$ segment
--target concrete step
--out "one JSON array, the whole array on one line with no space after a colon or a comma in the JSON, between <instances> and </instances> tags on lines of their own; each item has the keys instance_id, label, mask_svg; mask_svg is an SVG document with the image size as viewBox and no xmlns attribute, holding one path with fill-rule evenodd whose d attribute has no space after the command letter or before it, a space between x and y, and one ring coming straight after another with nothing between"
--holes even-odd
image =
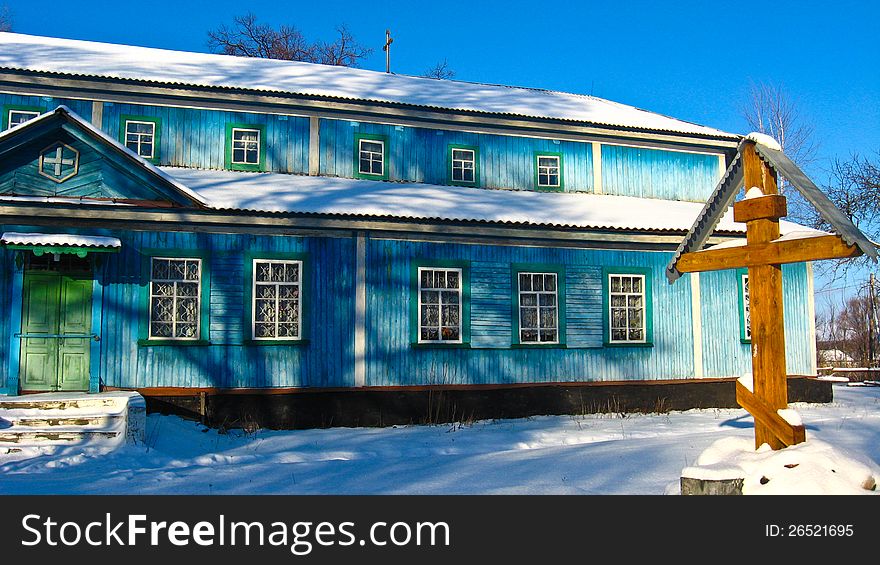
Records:
<instances>
[{"instance_id":1,"label":"concrete step","mask_svg":"<svg viewBox=\"0 0 880 565\"><path fill-rule=\"evenodd\" d=\"M120 402L114 398L80 398L80 397L65 399L61 398L53 398L45 399L37 398L42 395L32 395L34 396L17 397L14 399L6 399L0 400L0 410L24 410L28 409L39 410L99 409L105 409L120 408Z\"/></svg>"},{"instance_id":2,"label":"concrete step","mask_svg":"<svg viewBox=\"0 0 880 565\"><path fill-rule=\"evenodd\" d=\"M52 415L40 416L5 416L0 410L0 418L8 421L13 428L23 427L28 428L46 428L69 427L98 428L107 428L119 424L124 426L123 417L121 414L97 414L91 415L57 416Z\"/></svg>"},{"instance_id":3,"label":"concrete step","mask_svg":"<svg viewBox=\"0 0 880 565\"><path fill-rule=\"evenodd\" d=\"M12 445L26 445L30 446L45 445L61 445L73 443L91 443L96 442L105 443L109 440L118 440L124 433L119 431L114 431L79 429L53 430L15 430L8 428L0 431L0 447L6 447Z\"/></svg>"}]
</instances>

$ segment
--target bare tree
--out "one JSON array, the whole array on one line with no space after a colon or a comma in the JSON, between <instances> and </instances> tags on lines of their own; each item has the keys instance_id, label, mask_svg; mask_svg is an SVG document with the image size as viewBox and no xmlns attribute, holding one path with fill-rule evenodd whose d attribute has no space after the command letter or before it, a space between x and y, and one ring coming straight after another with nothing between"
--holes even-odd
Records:
<instances>
[{"instance_id":1,"label":"bare tree","mask_svg":"<svg viewBox=\"0 0 880 565\"><path fill-rule=\"evenodd\" d=\"M752 83L747 102L740 110L752 130L769 135L778 141L788 156L802 168L809 165L815 161L817 148L813 140L814 126L800 111L799 106L783 87L770 83Z\"/></svg>"},{"instance_id":2,"label":"bare tree","mask_svg":"<svg viewBox=\"0 0 880 565\"><path fill-rule=\"evenodd\" d=\"M10 9L5 5L0 8L0 32L7 32L12 31L13 18Z\"/></svg>"},{"instance_id":3,"label":"bare tree","mask_svg":"<svg viewBox=\"0 0 880 565\"><path fill-rule=\"evenodd\" d=\"M456 72L450 68L446 59L442 60L444 61L439 62L433 67L425 71L422 76L426 78L431 78L444 80L454 78Z\"/></svg>"},{"instance_id":4,"label":"bare tree","mask_svg":"<svg viewBox=\"0 0 880 565\"><path fill-rule=\"evenodd\" d=\"M350 67L357 67L361 61L371 53L372 49L360 45L344 24L336 28L338 36L334 42L310 42L295 26L281 25L277 29L268 24L258 23L256 16L250 13L242 16L234 16L232 25L222 25L217 29L208 32L208 45L213 51L229 55L298 61Z\"/></svg>"}]
</instances>

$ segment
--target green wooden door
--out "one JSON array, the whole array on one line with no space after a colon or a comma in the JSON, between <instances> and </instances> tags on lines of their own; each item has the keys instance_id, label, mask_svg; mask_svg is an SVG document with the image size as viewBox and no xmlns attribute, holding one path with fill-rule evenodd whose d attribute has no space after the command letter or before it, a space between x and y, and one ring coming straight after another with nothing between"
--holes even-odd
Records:
<instances>
[{"instance_id":1,"label":"green wooden door","mask_svg":"<svg viewBox=\"0 0 880 565\"><path fill-rule=\"evenodd\" d=\"M63 274L38 272L25 274L23 284L21 359L20 372L21 390L26 391L87 391L89 387L89 371L90 339L86 337L41 337L46 336L88 336L91 332L92 280L85 278L78 278Z\"/></svg>"}]
</instances>

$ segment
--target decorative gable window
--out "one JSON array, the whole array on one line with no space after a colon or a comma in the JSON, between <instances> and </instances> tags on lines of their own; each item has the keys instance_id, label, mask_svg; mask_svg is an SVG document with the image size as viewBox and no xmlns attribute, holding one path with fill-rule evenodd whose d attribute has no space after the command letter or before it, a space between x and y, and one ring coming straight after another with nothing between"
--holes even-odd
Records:
<instances>
[{"instance_id":1,"label":"decorative gable window","mask_svg":"<svg viewBox=\"0 0 880 565\"><path fill-rule=\"evenodd\" d=\"M418 343L462 343L463 330L462 325L462 292L463 284L461 268L448 268L418 267Z\"/></svg>"},{"instance_id":2,"label":"decorative gable window","mask_svg":"<svg viewBox=\"0 0 880 565\"><path fill-rule=\"evenodd\" d=\"M188 340L198 340L200 335L202 266L202 258L183 258L151 257L150 293L149 298L149 339Z\"/></svg>"},{"instance_id":3,"label":"decorative gable window","mask_svg":"<svg viewBox=\"0 0 880 565\"><path fill-rule=\"evenodd\" d=\"M51 145L41 152L38 161L38 173L42 176L50 179L57 183L61 183L75 176L78 172L79 158L80 154L76 149L64 143L59 142Z\"/></svg>"},{"instance_id":4,"label":"decorative gable window","mask_svg":"<svg viewBox=\"0 0 880 565\"><path fill-rule=\"evenodd\" d=\"M369 134L355 134L354 176L356 178L375 180L385 180L389 179L388 160L388 141L386 136Z\"/></svg>"},{"instance_id":5,"label":"decorative gable window","mask_svg":"<svg viewBox=\"0 0 880 565\"><path fill-rule=\"evenodd\" d=\"M603 302L605 306L604 316L606 324L606 345L652 345L652 298L650 270L641 268L626 268L624 269L605 269Z\"/></svg>"},{"instance_id":6,"label":"decorative gable window","mask_svg":"<svg viewBox=\"0 0 880 565\"><path fill-rule=\"evenodd\" d=\"M158 125L157 120L139 119L125 119L123 127L123 140L126 147L145 159L150 160L155 160L158 156L157 146L158 138Z\"/></svg>"},{"instance_id":7,"label":"decorative gable window","mask_svg":"<svg viewBox=\"0 0 880 565\"><path fill-rule=\"evenodd\" d=\"M740 337L742 343L751 343L751 328L749 278L747 269L737 269L738 283L738 297L740 325Z\"/></svg>"},{"instance_id":8,"label":"decorative gable window","mask_svg":"<svg viewBox=\"0 0 880 565\"><path fill-rule=\"evenodd\" d=\"M535 165L536 169L535 174L537 188L551 190L560 190L563 188L562 167L562 156L558 154L538 154L535 158Z\"/></svg>"},{"instance_id":9,"label":"decorative gable window","mask_svg":"<svg viewBox=\"0 0 880 565\"><path fill-rule=\"evenodd\" d=\"M252 339L257 340L297 340L302 338L302 260L253 259L252 318Z\"/></svg>"},{"instance_id":10,"label":"decorative gable window","mask_svg":"<svg viewBox=\"0 0 880 565\"><path fill-rule=\"evenodd\" d=\"M550 344L559 343L558 273L519 272L517 277L518 285L518 310L519 342L523 344Z\"/></svg>"},{"instance_id":11,"label":"decorative gable window","mask_svg":"<svg viewBox=\"0 0 880 565\"><path fill-rule=\"evenodd\" d=\"M475 186L479 184L478 148L474 147L452 145L449 148L449 179L451 185Z\"/></svg>"},{"instance_id":12,"label":"decorative gable window","mask_svg":"<svg viewBox=\"0 0 880 565\"><path fill-rule=\"evenodd\" d=\"M7 116L7 128L11 128L26 122L41 115L39 111L10 109Z\"/></svg>"},{"instance_id":13,"label":"decorative gable window","mask_svg":"<svg viewBox=\"0 0 880 565\"><path fill-rule=\"evenodd\" d=\"M266 154L265 139L265 127L260 125L234 124L227 124L226 149L226 167L231 170L252 171L261 171L265 169Z\"/></svg>"}]
</instances>

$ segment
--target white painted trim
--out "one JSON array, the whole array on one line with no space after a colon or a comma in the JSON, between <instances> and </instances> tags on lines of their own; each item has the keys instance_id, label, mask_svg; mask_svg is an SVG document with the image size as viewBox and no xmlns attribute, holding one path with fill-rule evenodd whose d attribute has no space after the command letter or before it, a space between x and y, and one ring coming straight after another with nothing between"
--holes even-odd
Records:
<instances>
[{"instance_id":1,"label":"white painted trim","mask_svg":"<svg viewBox=\"0 0 880 565\"><path fill-rule=\"evenodd\" d=\"M366 237L364 232L358 232L356 239L356 274L354 332L354 387L361 387L366 386L366 360L365 356L366 350Z\"/></svg>"},{"instance_id":2,"label":"white painted trim","mask_svg":"<svg viewBox=\"0 0 880 565\"><path fill-rule=\"evenodd\" d=\"M537 183L537 187L542 188L560 188L562 183L562 174L561 157L558 155L553 155L537 153L535 157L535 162ZM544 176L548 177L552 176L551 169L555 168L556 172L557 182L554 184L541 184L540 180L542 167L546 169ZM553 165L544 166L540 165L541 159L554 159L556 163Z\"/></svg>"},{"instance_id":3,"label":"white painted trim","mask_svg":"<svg viewBox=\"0 0 880 565\"><path fill-rule=\"evenodd\" d=\"M150 275L148 305L148 316L147 339L165 341L197 341L202 339L202 329L201 325L202 309L203 260L198 257L186 257L152 256L149 261L150 267ZM159 297L153 291L155 282L170 282L175 284L175 291L173 295L173 313L176 317L178 297L176 283L181 282L192 282L185 279L154 279L152 275L153 269L153 262L156 260L195 262L199 265L199 278L196 282L197 286L196 304L198 309L196 319L196 334L192 337L165 337L152 335L152 326L153 298ZM172 333L176 333L178 320L171 321L172 327Z\"/></svg>"},{"instance_id":4,"label":"white painted trim","mask_svg":"<svg viewBox=\"0 0 880 565\"><path fill-rule=\"evenodd\" d=\"M702 339L702 324L700 278L700 273L690 273L691 293L692 323L693 347L694 373L694 378L704 378Z\"/></svg>"},{"instance_id":5,"label":"white painted trim","mask_svg":"<svg viewBox=\"0 0 880 565\"><path fill-rule=\"evenodd\" d=\"M154 159L156 155L156 123L152 121L134 120L125 120L122 143L127 147L129 133L128 128L130 124L149 125L152 129L152 133L149 134L152 139L150 143L151 151L149 155L145 155L140 153L142 143L141 139L145 134L137 132L132 133L137 136L137 149L133 151L141 157L145 159Z\"/></svg>"},{"instance_id":6,"label":"white painted trim","mask_svg":"<svg viewBox=\"0 0 880 565\"><path fill-rule=\"evenodd\" d=\"M607 338L609 344L632 344L647 343L647 335L648 323L647 325L648 310L646 286L649 282L644 274L628 273L622 273L608 272L606 281L608 296L608 309L607 313L608 319ZM626 297L626 305L623 307L627 315L626 330L628 339L618 340L613 339L613 313L612 297L615 295L621 295ZM633 340L629 339L629 299L630 296L637 296L641 297L642 310L642 324L640 328L643 334L642 340ZM626 292L622 291L612 292L612 277L622 278L627 277L631 279L641 279L641 292ZM623 329L619 327L615 329Z\"/></svg>"},{"instance_id":7,"label":"white painted trim","mask_svg":"<svg viewBox=\"0 0 880 565\"><path fill-rule=\"evenodd\" d=\"M601 142L592 142L592 155L593 177L593 192L596 194L603 194L602 171L602 161Z\"/></svg>"},{"instance_id":8,"label":"white painted trim","mask_svg":"<svg viewBox=\"0 0 880 565\"><path fill-rule=\"evenodd\" d=\"M92 101L92 109L91 122L95 127L99 128L103 128L103 102L97 101Z\"/></svg>"},{"instance_id":9,"label":"white painted trim","mask_svg":"<svg viewBox=\"0 0 880 565\"><path fill-rule=\"evenodd\" d=\"M817 353L816 330L815 299L815 295L813 269L813 262L806 262L807 280L807 294L808 320L810 324L810 328L808 332L809 341L811 376L817 376Z\"/></svg>"},{"instance_id":10,"label":"white painted trim","mask_svg":"<svg viewBox=\"0 0 880 565\"><path fill-rule=\"evenodd\" d=\"M309 145L308 168L310 176L318 176L320 173L320 118L312 115L309 119Z\"/></svg>"},{"instance_id":11,"label":"white painted trim","mask_svg":"<svg viewBox=\"0 0 880 565\"><path fill-rule=\"evenodd\" d=\"M262 150L262 133L260 129L252 128L239 128L233 127L230 136L230 163L236 165L260 165L260 157ZM247 132L256 133L257 139L257 162L251 162L247 161L247 144L254 143L253 141L244 139L236 141L235 137L237 132ZM237 142L243 144L242 149L245 153L245 161L236 161L234 156Z\"/></svg>"},{"instance_id":12,"label":"white painted trim","mask_svg":"<svg viewBox=\"0 0 880 565\"><path fill-rule=\"evenodd\" d=\"M517 285L517 314L519 322L518 326L519 334L517 337L517 343L522 344L550 345L560 343L559 312L560 303L559 298L559 273L553 272L519 271L516 273ZM555 297L555 306L554 327L550 328L556 331L557 335L557 339L552 341L541 341L540 336L540 330L549 328L541 328L540 318L540 295L551 295ZM543 290L539 291L533 290L523 291L521 287L521 275L539 275L544 276L551 275L556 278L555 289L554 291ZM524 294L531 294L535 295L535 309L537 313L536 326L532 327L525 327L523 323L522 314L522 298ZM533 342L529 341L522 341L522 333L523 329L535 330L538 334L538 340Z\"/></svg>"},{"instance_id":13,"label":"white painted trim","mask_svg":"<svg viewBox=\"0 0 880 565\"><path fill-rule=\"evenodd\" d=\"M280 341L297 341L302 339L302 307L304 298L303 277L303 262L299 260L260 258L254 257L252 261L251 276L251 328L250 339L257 341L263 340ZM257 337L256 333L257 297L257 286L275 286L276 290L275 298L276 308L275 335L270 337ZM295 336L278 337L280 311L277 307L280 296L278 290L281 285L291 285L299 288L299 297L297 301L297 332ZM266 263L273 264L296 265L298 270L297 282L290 282L266 281L258 283L257 278L257 263Z\"/></svg>"},{"instance_id":14,"label":"white painted trim","mask_svg":"<svg viewBox=\"0 0 880 565\"><path fill-rule=\"evenodd\" d=\"M723 154L719 154L718 157L719 162L718 165L718 179L719 181L723 178L727 171L726 156Z\"/></svg>"},{"instance_id":15,"label":"white painted trim","mask_svg":"<svg viewBox=\"0 0 880 565\"><path fill-rule=\"evenodd\" d=\"M385 174L386 146L383 140L367 138L359 138L357 147L358 157L358 174L363 175L368 175L378 177L383 177ZM370 155L370 167L372 170L373 155L377 154L375 151L365 150L361 147L365 143L375 143L381 146L380 158L381 170L378 174L371 171L363 171L361 168L362 154L366 152Z\"/></svg>"},{"instance_id":16,"label":"white painted trim","mask_svg":"<svg viewBox=\"0 0 880 565\"><path fill-rule=\"evenodd\" d=\"M422 344L459 344L463 343L464 326L464 309L463 292L464 288L463 271L461 267L425 266L417 268L417 321L417 343ZM442 292L448 292L455 289L458 295L459 319L459 338L456 340L446 340L442 339L442 334L438 335L439 339L433 340L425 340L421 338L422 322L421 314L422 300L422 290L426 290L438 293L438 324L437 328L439 333L443 326L442 322L443 310L441 306L441 298ZM424 271L443 271L444 273L457 272L459 279L458 289L439 288L433 287L426 289L422 288L422 280L421 273Z\"/></svg>"}]
</instances>

